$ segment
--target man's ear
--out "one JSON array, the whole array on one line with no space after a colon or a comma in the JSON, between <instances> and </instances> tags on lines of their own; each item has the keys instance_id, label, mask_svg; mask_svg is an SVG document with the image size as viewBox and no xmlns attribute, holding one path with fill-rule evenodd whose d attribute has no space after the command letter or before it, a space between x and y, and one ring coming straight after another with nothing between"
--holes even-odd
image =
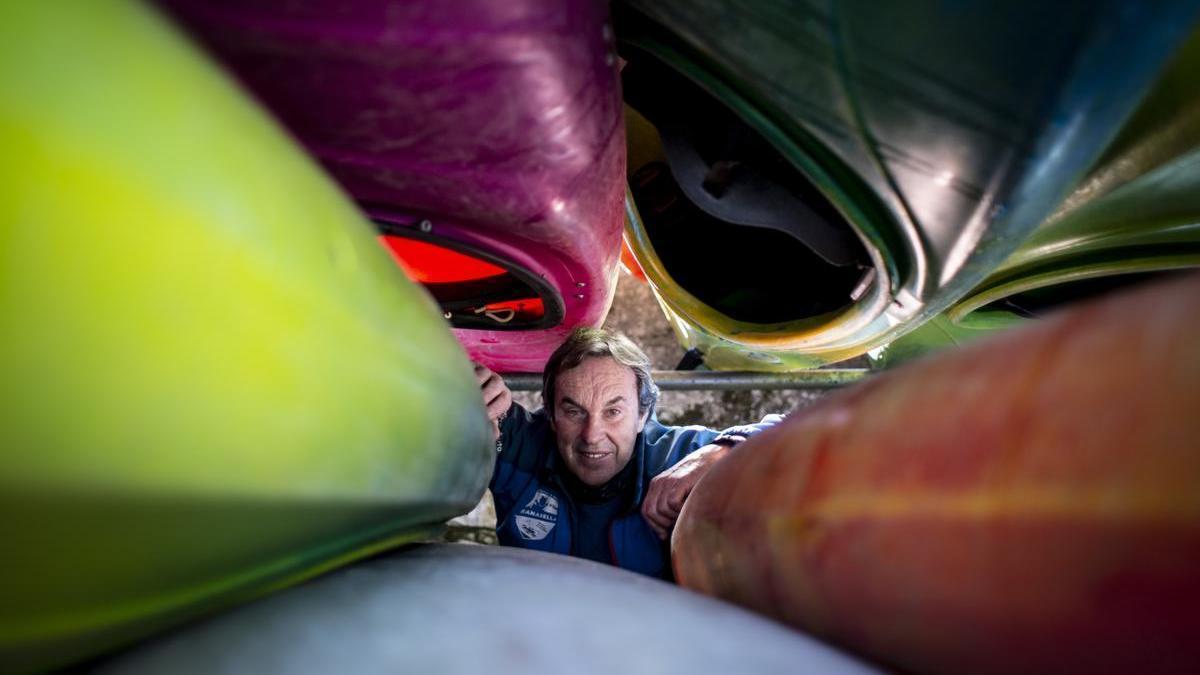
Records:
<instances>
[{"instance_id":1,"label":"man's ear","mask_svg":"<svg viewBox=\"0 0 1200 675\"><path fill-rule=\"evenodd\" d=\"M641 433L648 420L651 411L648 407L642 414L639 420L637 429L637 433Z\"/></svg>"}]
</instances>

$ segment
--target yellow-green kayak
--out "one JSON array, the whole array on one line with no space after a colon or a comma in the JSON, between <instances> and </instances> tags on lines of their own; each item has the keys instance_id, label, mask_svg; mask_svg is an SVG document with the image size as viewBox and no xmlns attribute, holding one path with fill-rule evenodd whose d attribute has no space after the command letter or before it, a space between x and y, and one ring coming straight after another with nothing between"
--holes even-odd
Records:
<instances>
[{"instance_id":1,"label":"yellow-green kayak","mask_svg":"<svg viewBox=\"0 0 1200 675\"><path fill-rule=\"evenodd\" d=\"M418 534L477 501L490 471L489 431L468 362L429 299L401 276L354 207L256 106L157 14L134 2L13 3L0 8L0 293L0 434L4 456L0 484L0 671L40 670L73 663L205 612L279 588Z\"/></svg>"}]
</instances>

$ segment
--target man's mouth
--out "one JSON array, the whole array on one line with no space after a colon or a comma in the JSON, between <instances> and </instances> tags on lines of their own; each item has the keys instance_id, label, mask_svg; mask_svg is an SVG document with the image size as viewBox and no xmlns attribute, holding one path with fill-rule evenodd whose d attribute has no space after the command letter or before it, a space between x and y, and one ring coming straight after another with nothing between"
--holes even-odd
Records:
<instances>
[{"instance_id":1,"label":"man's mouth","mask_svg":"<svg viewBox=\"0 0 1200 675\"><path fill-rule=\"evenodd\" d=\"M582 461L588 463L594 463L603 461L613 454L613 450L602 445L598 446L591 446L580 444L573 449L575 454Z\"/></svg>"}]
</instances>

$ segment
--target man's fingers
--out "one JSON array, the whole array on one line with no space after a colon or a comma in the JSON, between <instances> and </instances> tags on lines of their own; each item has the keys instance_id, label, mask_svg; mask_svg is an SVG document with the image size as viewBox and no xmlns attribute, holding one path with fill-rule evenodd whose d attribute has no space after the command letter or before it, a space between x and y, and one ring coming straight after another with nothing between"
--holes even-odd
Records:
<instances>
[{"instance_id":1,"label":"man's fingers","mask_svg":"<svg viewBox=\"0 0 1200 675\"><path fill-rule=\"evenodd\" d=\"M512 401L511 396L506 393L504 395L497 398L487 405L487 413L489 418L495 421L500 420L512 405Z\"/></svg>"},{"instance_id":2,"label":"man's fingers","mask_svg":"<svg viewBox=\"0 0 1200 675\"><path fill-rule=\"evenodd\" d=\"M664 491L663 495L658 504L658 512L660 525L663 531L661 535L664 540L668 538L670 533L674 526L679 514L679 509L673 506L674 496L677 490L677 485L672 485L670 489Z\"/></svg>"},{"instance_id":3,"label":"man's fingers","mask_svg":"<svg viewBox=\"0 0 1200 675\"><path fill-rule=\"evenodd\" d=\"M663 475L652 480L646 496L643 502L642 513L653 531L662 539L666 539L678 516L678 509L671 506L671 502L678 499L672 496L680 481L668 475Z\"/></svg>"},{"instance_id":4,"label":"man's fingers","mask_svg":"<svg viewBox=\"0 0 1200 675\"><path fill-rule=\"evenodd\" d=\"M672 492L667 501L667 505L674 518L677 518L695 483L688 481L681 481Z\"/></svg>"},{"instance_id":5,"label":"man's fingers","mask_svg":"<svg viewBox=\"0 0 1200 675\"><path fill-rule=\"evenodd\" d=\"M667 527L659 514L653 514L646 517L647 522L655 533L660 539L665 539L668 531Z\"/></svg>"},{"instance_id":6,"label":"man's fingers","mask_svg":"<svg viewBox=\"0 0 1200 675\"><path fill-rule=\"evenodd\" d=\"M490 415L494 417L506 411L511 404L511 395L507 387L499 376L493 375L492 379L485 382L482 388L482 395Z\"/></svg>"},{"instance_id":7,"label":"man's fingers","mask_svg":"<svg viewBox=\"0 0 1200 675\"><path fill-rule=\"evenodd\" d=\"M684 503L693 486L694 482L684 477L673 478L663 491L657 506L660 524L665 529L664 540L674 527L681 512Z\"/></svg>"},{"instance_id":8,"label":"man's fingers","mask_svg":"<svg viewBox=\"0 0 1200 675\"><path fill-rule=\"evenodd\" d=\"M511 392L500 376L482 365L474 364L474 371L477 381L480 385L482 398L487 411L488 417L494 421L501 417L512 406L512 399Z\"/></svg>"},{"instance_id":9,"label":"man's fingers","mask_svg":"<svg viewBox=\"0 0 1200 675\"><path fill-rule=\"evenodd\" d=\"M674 495L678 488L678 481L672 481L662 492L657 507L658 512L664 522L664 525L669 528L673 523L678 514L678 509L671 506L674 499Z\"/></svg>"},{"instance_id":10,"label":"man's fingers","mask_svg":"<svg viewBox=\"0 0 1200 675\"><path fill-rule=\"evenodd\" d=\"M643 516L652 529L662 538L664 537L663 529L667 524L664 518L658 511L658 505L662 492L662 481L655 479L651 481L643 502L641 510Z\"/></svg>"},{"instance_id":11,"label":"man's fingers","mask_svg":"<svg viewBox=\"0 0 1200 675\"><path fill-rule=\"evenodd\" d=\"M703 473L694 471L691 462L685 461L652 479L642 506L643 515L652 528L660 538L666 539L672 530L691 491Z\"/></svg>"}]
</instances>

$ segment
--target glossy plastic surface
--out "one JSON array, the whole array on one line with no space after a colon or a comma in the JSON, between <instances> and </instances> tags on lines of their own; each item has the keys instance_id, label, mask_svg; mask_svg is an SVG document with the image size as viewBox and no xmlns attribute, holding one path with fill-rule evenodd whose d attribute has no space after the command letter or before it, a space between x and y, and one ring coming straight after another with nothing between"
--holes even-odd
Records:
<instances>
[{"instance_id":1,"label":"glossy plastic surface","mask_svg":"<svg viewBox=\"0 0 1200 675\"><path fill-rule=\"evenodd\" d=\"M624 143L619 86L606 5L585 0L549 4L540 0L455 2L359 0L336 3L296 3L283 0L225 1L168 0L166 4L284 123L374 218L403 226L427 220L434 235L456 239L496 255L546 279L562 297L566 311L561 324L542 330L517 332L455 331L471 357L498 371L539 371L553 349L576 325L599 325L607 313L615 287L622 222Z\"/></svg>"},{"instance_id":2,"label":"glossy plastic surface","mask_svg":"<svg viewBox=\"0 0 1200 675\"><path fill-rule=\"evenodd\" d=\"M686 330L683 344L734 355L713 367L755 368L754 359L736 355L751 352L767 355L770 369L831 362L883 345L945 309L976 286L1058 207L1099 159L1196 24L1196 3L967 3L950 8L935 2L876 4L813 1L746 3L712 0L683 3L655 0L630 0L617 25L631 59L651 57L673 66L727 105L800 168L848 220L873 256L875 279L846 310L823 320L757 325L734 321L694 302L677 284L655 281L651 264L634 248L664 306ZM778 293L804 293L804 287L780 288Z\"/></svg>"},{"instance_id":3,"label":"glossy plastic surface","mask_svg":"<svg viewBox=\"0 0 1200 675\"><path fill-rule=\"evenodd\" d=\"M223 606L240 602L413 537L476 503L487 481L494 453L470 365L427 296L399 273L366 220L302 151L167 21L139 3L5 3L0 11L0 340L0 542L0 671L41 670L70 663Z\"/></svg>"},{"instance_id":4,"label":"glossy plastic surface","mask_svg":"<svg viewBox=\"0 0 1200 675\"><path fill-rule=\"evenodd\" d=\"M1200 661L1200 495L1195 488L1200 478L1200 340L1200 274L1072 308L1030 326L873 377L866 383L845 389L739 446L700 482L685 505L671 542L677 578L686 586L748 606L907 672L938 673L1186 673Z\"/></svg>"},{"instance_id":5,"label":"glossy plastic surface","mask_svg":"<svg viewBox=\"0 0 1200 675\"><path fill-rule=\"evenodd\" d=\"M305 586L227 614L133 651L99 668L103 673L336 672L524 675L528 673L574 673L579 675L777 673L824 675L868 675L878 671L833 648L740 609L631 572L585 560L515 548L471 545L434 545L417 547L357 565Z\"/></svg>"},{"instance_id":6,"label":"glossy plastic surface","mask_svg":"<svg viewBox=\"0 0 1200 675\"><path fill-rule=\"evenodd\" d=\"M1016 294L1036 290L1046 294L1072 282L1113 276L1171 271L1200 266L1200 77L1200 30L1181 49L1109 149L1069 198L1008 259L948 312L957 321L962 321L975 309Z\"/></svg>"}]
</instances>

